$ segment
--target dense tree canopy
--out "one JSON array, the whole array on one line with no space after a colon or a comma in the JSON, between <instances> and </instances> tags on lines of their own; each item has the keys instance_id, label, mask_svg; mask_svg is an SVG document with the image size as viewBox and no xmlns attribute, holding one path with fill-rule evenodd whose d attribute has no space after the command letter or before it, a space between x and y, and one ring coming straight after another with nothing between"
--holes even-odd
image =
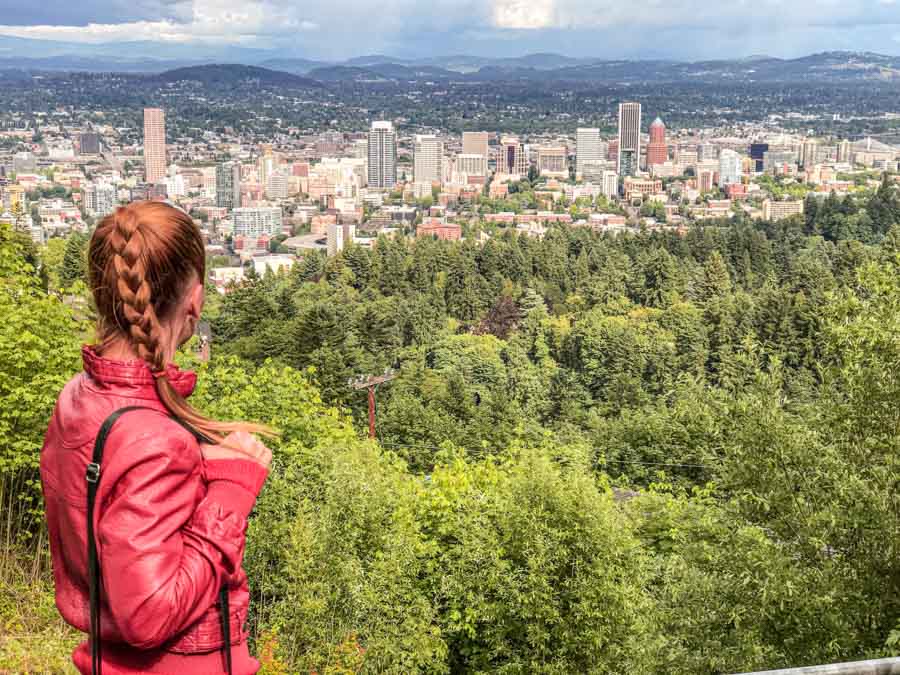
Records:
<instances>
[{"instance_id":1,"label":"dense tree canopy","mask_svg":"<svg viewBox=\"0 0 900 675\"><path fill-rule=\"evenodd\" d=\"M900 408L900 235L896 191L887 184L862 203L825 199L814 214L781 222L717 224L677 234L599 235L588 230L553 227L542 241L501 232L484 244L381 238L372 250L351 246L335 258L310 253L288 273L253 278L209 304L214 359L198 364L189 348L178 358L200 372L194 403L215 416L258 420L278 427L272 472L251 520L245 562L253 591L252 637L268 672L717 673L888 655L900 642ZM69 248L37 251L6 228L0 232L0 449L3 498L17 505L4 547L40 557L42 545L35 469L41 437L59 388L78 368L78 346L87 336L76 285L60 296L57 281L74 273ZM49 597L45 577L28 583L0 566L0 619L14 637L0 644L0 669L18 667L28 634L59 630L25 615L13 597ZM398 378L378 389L378 438L362 439L365 397L348 386L348 378L396 369ZM47 639L33 668L53 669L66 641Z\"/></svg>"}]
</instances>

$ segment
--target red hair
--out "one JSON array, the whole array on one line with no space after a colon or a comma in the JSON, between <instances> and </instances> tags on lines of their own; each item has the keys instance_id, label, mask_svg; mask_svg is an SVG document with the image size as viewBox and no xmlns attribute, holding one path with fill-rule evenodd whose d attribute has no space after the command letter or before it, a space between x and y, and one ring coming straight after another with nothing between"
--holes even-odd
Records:
<instances>
[{"instance_id":1,"label":"red hair","mask_svg":"<svg viewBox=\"0 0 900 675\"><path fill-rule=\"evenodd\" d=\"M159 397L170 413L218 443L229 432L241 430L271 435L272 429L251 423L217 421L204 416L187 403L165 376L166 359L162 322L166 322L183 298L189 284L196 275L202 285L205 281L205 248L201 233L191 218L181 210L163 202L139 201L120 208L100 221L92 236L89 249L89 278L98 315L98 339L102 349L121 339L127 340L153 372Z\"/></svg>"}]
</instances>

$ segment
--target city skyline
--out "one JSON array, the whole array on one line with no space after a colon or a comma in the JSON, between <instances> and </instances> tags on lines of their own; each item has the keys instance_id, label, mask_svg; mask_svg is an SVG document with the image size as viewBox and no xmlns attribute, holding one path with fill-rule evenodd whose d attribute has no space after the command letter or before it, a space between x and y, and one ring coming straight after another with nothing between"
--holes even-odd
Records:
<instances>
[{"instance_id":1,"label":"city skyline","mask_svg":"<svg viewBox=\"0 0 900 675\"><path fill-rule=\"evenodd\" d=\"M6 12L0 26L0 35L88 44L148 41L199 56L204 49L223 47L280 50L286 55L334 60L373 53L418 57L457 53L510 57L533 52L555 52L574 57L619 58L721 58L724 53L738 57L763 53L782 58L828 50L875 51L887 54L900 54L900 7L895 0L859 0L827 4L805 1L786 4L771 2L714 6L692 0L676 0L664 6L634 7L631 3L563 0L485 0L443 1L424 9L408 0L390 0L374 13L359 2L306 3L299 7L269 0L174 0L147 0L129 5L89 2L64 7L20 5ZM353 13L365 13L367 21L345 21Z\"/></svg>"}]
</instances>

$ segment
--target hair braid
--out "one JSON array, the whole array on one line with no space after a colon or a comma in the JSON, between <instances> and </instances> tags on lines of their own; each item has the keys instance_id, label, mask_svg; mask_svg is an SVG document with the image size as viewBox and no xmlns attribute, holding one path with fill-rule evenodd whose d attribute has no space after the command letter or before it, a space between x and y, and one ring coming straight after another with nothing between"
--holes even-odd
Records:
<instances>
[{"instance_id":1,"label":"hair braid","mask_svg":"<svg viewBox=\"0 0 900 675\"><path fill-rule=\"evenodd\" d=\"M147 275L146 243L139 219L133 211L121 207L116 215L115 224L110 239L116 276L116 289L127 326L123 327L130 337L140 357L149 363L154 371L162 371L165 366L161 338L162 329L154 307L150 284Z\"/></svg>"},{"instance_id":2,"label":"hair braid","mask_svg":"<svg viewBox=\"0 0 900 675\"><path fill-rule=\"evenodd\" d=\"M215 442L220 442L227 433L239 430L268 435L275 433L271 428L254 423L217 421L201 413L188 404L183 395L164 373L172 350L178 346L169 337L180 340L183 336L169 335L172 319L184 306L185 293L191 283L203 283L205 276L205 249L201 231L186 213L163 202L140 201L119 208L102 219L93 233L89 250L89 272L98 318L98 335L102 350L119 341L127 341L137 356L147 364L154 375L155 387L160 400L172 415Z\"/></svg>"}]
</instances>

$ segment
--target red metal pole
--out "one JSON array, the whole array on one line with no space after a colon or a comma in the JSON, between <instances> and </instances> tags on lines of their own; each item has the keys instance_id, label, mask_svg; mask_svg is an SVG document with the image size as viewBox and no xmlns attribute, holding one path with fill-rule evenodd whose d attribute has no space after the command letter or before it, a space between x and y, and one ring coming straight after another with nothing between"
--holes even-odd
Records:
<instances>
[{"instance_id":1,"label":"red metal pole","mask_svg":"<svg viewBox=\"0 0 900 675\"><path fill-rule=\"evenodd\" d=\"M368 402L369 424L369 436L371 439L375 439L375 386L368 386Z\"/></svg>"}]
</instances>

